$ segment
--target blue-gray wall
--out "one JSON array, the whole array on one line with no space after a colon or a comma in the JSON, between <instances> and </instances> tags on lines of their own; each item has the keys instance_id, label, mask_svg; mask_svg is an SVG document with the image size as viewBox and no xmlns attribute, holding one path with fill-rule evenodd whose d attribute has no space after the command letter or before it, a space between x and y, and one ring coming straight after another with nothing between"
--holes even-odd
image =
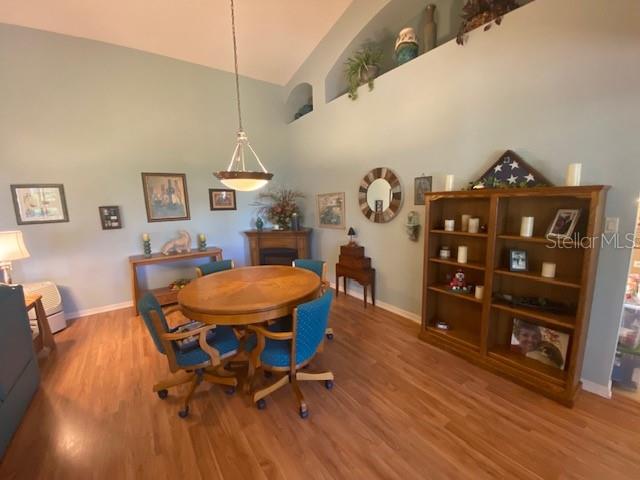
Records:
<instances>
[{"instance_id":1,"label":"blue-gray wall","mask_svg":"<svg viewBox=\"0 0 640 480\"><path fill-rule=\"evenodd\" d=\"M382 10L399 19L398 9L406 9L408 18L425 3L411 0L355 0L290 82L282 97L303 81L313 86L314 111L287 126L295 179L309 193L346 191L348 225L353 225L377 268L378 299L418 316L421 302L422 243L409 242L403 225L410 210L421 210L413 205L413 179L421 174L434 175L435 189L443 189L444 174L454 173L459 189L476 178L506 149L513 149L556 184L563 184L565 169L570 162L583 162L583 183L612 185L606 214L620 218L621 231L632 233L640 188L640 144L637 138L640 126L640 3L635 0L596 0L536 0L507 15L499 27L473 33L464 48L450 42L376 79L374 92L362 87L357 102L343 96L325 104L325 79L352 40L371 23L385 25L376 15ZM601 254L583 375L596 390L607 391L614 354L630 251L606 249ZM376 166L391 166L399 175L407 195L399 217L388 224L376 225L365 219L358 209L357 191L361 177ZM315 254L334 264L345 232L324 229L316 233ZM439 9L450 7L451 0L440 0ZM306 215L314 215L314 207L310 204Z\"/></svg>"},{"instance_id":2,"label":"blue-gray wall","mask_svg":"<svg viewBox=\"0 0 640 480\"><path fill-rule=\"evenodd\" d=\"M141 252L140 233L149 231L155 251L180 228L195 234L205 232L210 244L222 247L226 256L241 264L247 259L241 230L249 228L254 209L248 206L256 196L251 193L238 193L237 212L210 212L207 188L224 188L211 172L226 167L233 149L237 122L232 74L108 44L7 25L0 26L0 230L17 229L9 183L64 183L70 219L69 223L20 226L32 258L13 263L15 281L54 280L64 291L65 311L74 312L130 301L130 285L127 256ZM287 159L281 86L242 78L245 128L264 162L282 182L283 166ZM140 172L174 172L186 174L192 221L147 223ZM125 229L102 231L98 215L98 205L120 205ZM153 283L167 284L177 274L168 267L148 276ZM182 271L193 276L193 268Z\"/></svg>"}]
</instances>

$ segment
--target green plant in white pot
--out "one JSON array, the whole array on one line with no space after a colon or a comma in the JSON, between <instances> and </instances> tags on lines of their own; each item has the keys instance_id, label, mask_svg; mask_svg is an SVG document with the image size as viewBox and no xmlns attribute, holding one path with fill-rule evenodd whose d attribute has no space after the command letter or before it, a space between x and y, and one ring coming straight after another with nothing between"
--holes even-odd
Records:
<instances>
[{"instance_id":1,"label":"green plant in white pot","mask_svg":"<svg viewBox=\"0 0 640 480\"><path fill-rule=\"evenodd\" d=\"M349 86L348 90L349 98L356 100L358 96L357 88L362 85L368 84L370 91L374 86L374 80L378 74L383 55L381 49L375 46L370 45L363 47L347 60L345 63L347 67L345 71L346 78Z\"/></svg>"}]
</instances>

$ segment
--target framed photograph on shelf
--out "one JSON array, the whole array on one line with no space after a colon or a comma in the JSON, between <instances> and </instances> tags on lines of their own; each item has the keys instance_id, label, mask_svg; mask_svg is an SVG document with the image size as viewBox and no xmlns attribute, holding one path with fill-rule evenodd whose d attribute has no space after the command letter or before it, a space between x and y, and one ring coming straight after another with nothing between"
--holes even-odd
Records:
<instances>
[{"instance_id":1,"label":"framed photograph on shelf","mask_svg":"<svg viewBox=\"0 0 640 480\"><path fill-rule=\"evenodd\" d=\"M513 272L524 272L528 271L528 256L526 250L510 249L509 252L509 270Z\"/></svg>"},{"instance_id":2,"label":"framed photograph on shelf","mask_svg":"<svg viewBox=\"0 0 640 480\"><path fill-rule=\"evenodd\" d=\"M236 199L236 194L235 190L229 189L209 189L210 210L214 211L221 210L237 210Z\"/></svg>"},{"instance_id":3,"label":"framed photograph on shelf","mask_svg":"<svg viewBox=\"0 0 640 480\"><path fill-rule=\"evenodd\" d=\"M432 176L423 176L414 178L414 205L425 205L424 194L432 191Z\"/></svg>"},{"instance_id":4,"label":"framed photograph on shelf","mask_svg":"<svg viewBox=\"0 0 640 480\"><path fill-rule=\"evenodd\" d=\"M142 173L143 188L148 222L172 221L183 220L189 220L190 216L188 196L185 174L165 173Z\"/></svg>"},{"instance_id":5,"label":"framed photograph on shelf","mask_svg":"<svg viewBox=\"0 0 640 480\"><path fill-rule=\"evenodd\" d=\"M345 192L335 193L317 194L317 207L318 223L319 227L345 229Z\"/></svg>"},{"instance_id":6,"label":"framed photograph on shelf","mask_svg":"<svg viewBox=\"0 0 640 480\"><path fill-rule=\"evenodd\" d=\"M62 184L19 184L17 185L10 185L17 223L20 225L68 222L69 220L65 196L64 187Z\"/></svg>"},{"instance_id":7,"label":"framed photograph on shelf","mask_svg":"<svg viewBox=\"0 0 640 480\"><path fill-rule=\"evenodd\" d=\"M547 232L547 237L552 237L560 239L570 239L573 234L580 216L580 209L559 209L557 212L555 217Z\"/></svg>"},{"instance_id":8,"label":"framed photograph on shelf","mask_svg":"<svg viewBox=\"0 0 640 480\"><path fill-rule=\"evenodd\" d=\"M561 332L516 318L514 318L511 340L511 350L524 356L559 369L564 369L570 337L569 334Z\"/></svg>"},{"instance_id":9,"label":"framed photograph on shelf","mask_svg":"<svg viewBox=\"0 0 640 480\"><path fill-rule=\"evenodd\" d=\"M120 208L117 206L100 206L99 211L102 228L103 230L118 229L122 229L122 223L120 213Z\"/></svg>"}]
</instances>

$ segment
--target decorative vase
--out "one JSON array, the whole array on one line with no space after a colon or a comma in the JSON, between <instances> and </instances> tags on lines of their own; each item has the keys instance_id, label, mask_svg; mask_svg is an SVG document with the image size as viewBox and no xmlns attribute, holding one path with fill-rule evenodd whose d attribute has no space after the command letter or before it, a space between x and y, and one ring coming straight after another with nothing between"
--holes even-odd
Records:
<instances>
[{"instance_id":1,"label":"decorative vase","mask_svg":"<svg viewBox=\"0 0 640 480\"><path fill-rule=\"evenodd\" d=\"M395 44L395 59L399 66L417 57L418 56L419 48L416 36L413 28L407 27L400 31Z\"/></svg>"},{"instance_id":2,"label":"decorative vase","mask_svg":"<svg viewBox=\"0 0 640 480\"><path fill-rule=\"evenodd\" d=\"M434 19L436 7L433 3L426 6L425 19L423 29L423 33L424 51L426 52L436 47L437 26Z\"/></svg>"},{"instance_id":3,"label":"decorative vase","mask_svg":"<svg viewBox=\"0 0 640 480\"><path fill-rule=\"evenodd\" d=\"M300 224L299 217L297 213L293 213L291 219L291 229L295 231L301 230L300 229Z\"/></svg>"},{"instance_id":4,"label":"decorative vase","mask_svg":"<svg viewBox=\"0 0 640 480\"><path fill-rule=\"evenodd\" d=\"M262 231L264 226L264 223L262 219L258 216L255 223L256 227L256 228L258 231Z\"/></svg>"},{"instance_id":5,"label":"decorative vase","mask_svg":"<svg viewBox=\"0 0 640 480\"><path fill-rule=\"evenodd\" d=\"M150 240L143 240L143 244L144 256L145 258L149 258L152 256L151 249L151 244Z\"/></svg>"}]
</instances>

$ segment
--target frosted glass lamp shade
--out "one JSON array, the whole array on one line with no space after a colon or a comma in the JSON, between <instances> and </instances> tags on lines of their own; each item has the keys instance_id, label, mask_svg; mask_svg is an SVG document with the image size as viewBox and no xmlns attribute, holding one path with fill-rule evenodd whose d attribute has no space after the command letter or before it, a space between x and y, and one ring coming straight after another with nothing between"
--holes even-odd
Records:
<instances>
[{"instance_id":1,"label":"frosted glass lamp shade","mask_svg":"<svg viewBox=\"0 0 640 480\"><path fill-rule=\"evenodd\" d=\"M22 233L21 231L6 231L4 232L0 232L0 262L9 262L30 257L30 255L24 243Z\"/></svg>"}]
</instances>

